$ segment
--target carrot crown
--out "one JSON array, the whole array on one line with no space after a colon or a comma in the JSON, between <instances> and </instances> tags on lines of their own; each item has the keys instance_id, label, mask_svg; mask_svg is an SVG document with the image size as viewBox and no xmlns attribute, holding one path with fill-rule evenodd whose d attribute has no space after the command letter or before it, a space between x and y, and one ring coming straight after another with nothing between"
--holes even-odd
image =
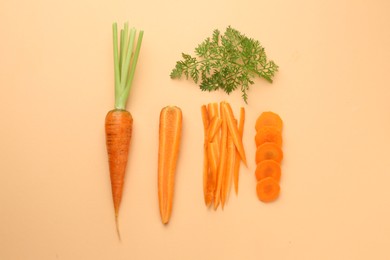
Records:
<instances>
[{"instance_id":1,"label":"carrot crown","mask_svg":"<svg viewBox=\"0 0 390 260\"><path fill-rule=\"evenodd\" d=\"M113 25L114 69L115 75L115 109L125 109L134 76L144 32L141 30L136 38L136 29L132 27L129 31L128 23L126 22L120 32L120 45L118 48L118 31L116 22Z\"/></svg>"}]
</instances>

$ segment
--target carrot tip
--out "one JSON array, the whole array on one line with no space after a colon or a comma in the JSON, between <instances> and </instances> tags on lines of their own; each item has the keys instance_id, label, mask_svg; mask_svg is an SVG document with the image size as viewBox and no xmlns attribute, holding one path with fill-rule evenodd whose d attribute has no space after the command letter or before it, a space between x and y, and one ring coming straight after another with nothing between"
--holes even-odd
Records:
<instances>
[{"instance_id":1,"label":"carrot tip","mask_svg":"<svg viewBox=\"0 0 390 260\"><path fill-rule=\"evenodd\" d=\"M121 241L121 237L119 227L118 216L117 215L115 216L116 228L119 241Z\"/></svg>"}]
</instances>

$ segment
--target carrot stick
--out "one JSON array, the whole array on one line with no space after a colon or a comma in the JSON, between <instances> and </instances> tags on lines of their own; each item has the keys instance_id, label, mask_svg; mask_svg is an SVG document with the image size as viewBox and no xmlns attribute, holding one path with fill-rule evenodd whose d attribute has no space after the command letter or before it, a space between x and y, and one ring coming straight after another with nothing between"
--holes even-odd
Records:
<instances>
[{"instance_id":1,"label":"carrot stick","mask_svg":"<svg viewBox=\"0 0 390 260\"><path fill-rule=\"evenodd\" d=\"M215 197L215 189L216 189L218 170L220 157L219 159L219 146L216 140L214 140L208 144L208 157L209 165L212 177L210 181L210 183L208 183L208 190L213 192L213 196L211 197Z\"/></svg>"},{"instance_id":2,"label":"carrot stick","mask_svg":"<svg viewBox=\"0 0 390 260\"><path fill-rule=\"evenodd\" d=\"M209 137L208 136L210 121L208 115L207 107L204 105L202 105L201 109L203 125L204 127L204 152L203 157L204 155L203 162L204 160L203 167L203 185L204 199L206 206L210 206L210 205L212 201L213 191L210 191L211 188L212 176L211 172L209 168L208 154L207 150L208 146L208 141Z\"/></svg>"},{"instance_id":3,"label":"carrot stick","mask_svg":"<svg viewBox=\"0 0 390 260\"><path fill-rule=\"evenodd\" d=\"M211 121L214 117L218 118L221 118L219 113L218 110L218 103L214 103L216 102L212 103L209 103L207 107L208 108L209 116L209 117ZM220 140L220 134L215 134L216 139L217 138L219 144ZM216 130L218 130L217 128Z\"/></svg>"},{"instance_id":4,"label":"carrot stick","mask_svg":"<svg viewBox=\"0 0 390 260\"><path fill-rule=\"evenodd\" d=\"M232 179L236 157L236 148L234 144L233 139L230 133L231 132L228 132L227 143L227 154L226 169L223 180L221 195L221 204L223 209L225 207L224 206L229 196L231 187Z\"/></svg>"},{"instance_id":5,"label":"carrot stick","mask_svg":"<svg viewBox=\"0 0 390 260\"><path fill-rule=\"evenodd\" d=\"M167 106L162 109L160 114L159 137L158 164L158 190L159 204L161 219L163 224L167 224L169 222L172 210L172 206L174 193L175 175L181 137L182 121L182 114L181 109L175 106Z\"/></svg>"},{"instance_id":6,"label":"carrot stick","mask_svg":"<svg viewBox=\"0 0 390 260\"><path fill-rule=\"evenodd\" d=\"M248 165L247 164L244 147L236 124L234 122L234 117L233 112L229 103L225 103L222 107L223 107L228 128L231 134L235 145L237 149L241 159L243 162L246 167Z\"/></svg>"},{"instance_id":7,"label":"carrot stick","mask_svg":"<svg viewBox=\"0 0 390 260\"><path fill-rule=\"evenodd\" d=\"M236 196L238 193L239 173L240 165L240 160L238 151L236 149L236 157L234 165L234 169L233 178L235 190ZM238 129L240 136L241 141L242 139L244 129L245 115L245 111L244 107L241 107L240 112L240 116Z\"/></svg>"},{"instance_id":8,"label":"carrot stick","mask_svg":"<svg viewBox=\"0 0 390 260\"><path fill-rule=\"evenodd\" d=\"M220 129L222 122L222 121L219 117L215 116L211 119L210 125L208 131L208 136L210 141L212 141L216 135L217 133Z\"/></svg>"},{"instance_id":9,"label":"carrot stick","mask_svg":"<svg viewBox=\"0 0 390 260\"><path fill-rule=\"evenodd\" d=\"M223 182L223 177L225 173L226 169L226 163L227 157L226 159L227 151L227 134L228 132L225 111L221 109L221 117L222 119L221 132L220 153L220 157L218 170L217 181L217 186L215 191L214 204L214 209L217 209L219 205L220 201L222 184ZM223 107L225 103L221 103L221 107Z\"/></svg>"},{"instance_id":10,"label":"carrot stick","mask_svg":"<svg viewBox=\"0 0 390 260\"><path fill-rule=\"evenodd\" d=\"M115 91L115 109L109 111L106 116L105 121L105 130L106 144L108 156L111 186L114 207L116 227L119 240L120 238L118 219L118 215L124 187L124 182L130 144L132 134L133 120L130 112L126 111L126 105L133 80L143 37L143 30L140 31L136 41L136 32L135 28L130 29L130 37L129 34L128 24L126 22L120 33L120 45L118 49L118 34L117 23L112 24L113 36L113 44Z\"/></svg>"}]
</instances>

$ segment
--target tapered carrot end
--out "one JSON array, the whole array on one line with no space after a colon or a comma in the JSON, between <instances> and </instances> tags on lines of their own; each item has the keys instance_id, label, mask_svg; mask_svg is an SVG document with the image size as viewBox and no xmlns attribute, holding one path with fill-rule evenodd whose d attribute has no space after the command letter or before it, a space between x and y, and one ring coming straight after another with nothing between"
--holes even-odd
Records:
<instances>
[{"instance_id":1,"label":"tapered carrot end","mask_svg":"<svg viewBox=\"0 0 390 260\"><path fill-rule=\"evenodd\" d=\"M119 241L121 241L121 237L119 227L118 219L118 215L115 216L116 229Z\"/></svg>"}]
</instances>

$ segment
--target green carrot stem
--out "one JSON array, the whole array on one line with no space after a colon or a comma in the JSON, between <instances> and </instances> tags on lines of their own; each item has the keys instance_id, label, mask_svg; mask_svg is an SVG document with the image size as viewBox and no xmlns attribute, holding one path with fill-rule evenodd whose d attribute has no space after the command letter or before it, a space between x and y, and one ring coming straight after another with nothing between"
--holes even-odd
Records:
<instances>
[{"instance_id":1,"label":"green carrot stem","mask_svg":"<svg viewBox=\"0 0 390 260\"><path fill-rule=\"evenodd\" d=\"M118 44L117 25L115 22L113 25L113 37L114 63L115 82L115 98L119 97L118 88L119 90L120 84L120 78L118 54Z\"/></svg>"},{"instance_id":2,"label":"green carrot stem","mask_svg":"<svg viewBox=\"0 0 390 260\"><path fill-rule=\"evenodd\" d=\"M127 22L124 27L120 32L120 38L119 55L118 52L118 39L117 24L114 22L113 27L114 61L115 81L115 109L126 109L126 105L134 76L139 54L143 36L143 31L140 30L135 49L133 52L136 36L136 32L135 28L131 28L130 33Z\"/></svg>"},{"instance_id":3,"label":"green carrot stem","mask_svg":"<svg viewBox=\"0 0 390 260\"><path fill-rule=\"evenodd\" d=\"M129 74L129 78L126 85L124 93L125 93L125 100L127 100L130 92L134 76L136 67L138 60L140 50L142 42L144 32L141 30L139 33L136 47L133 59L132 60L131 66Z\"/></svg>"}]
</instances>

